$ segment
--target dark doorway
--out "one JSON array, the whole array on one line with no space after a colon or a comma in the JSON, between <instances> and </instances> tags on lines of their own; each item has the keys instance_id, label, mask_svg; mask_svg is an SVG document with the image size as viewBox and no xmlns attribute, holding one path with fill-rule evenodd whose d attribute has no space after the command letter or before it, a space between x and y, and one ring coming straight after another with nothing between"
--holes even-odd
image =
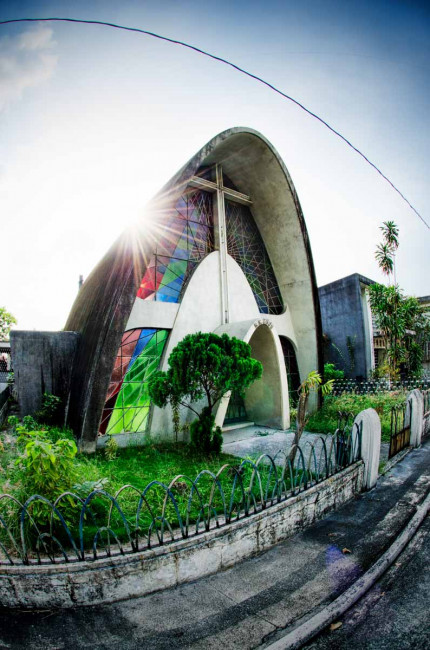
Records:
<instances>
[{"instance_id":1,"label":"dark doorway","mask_svg":"<svg viewBox=\"0 0 430 650\"><path fill-rule=\"evenodd\" d=\"M290 406L295 406L298 400L298 391L300 384L300 376L294 347L291 341L284 336L280 336L288 380L289 398Z\"/></svg>"}]
</instances>

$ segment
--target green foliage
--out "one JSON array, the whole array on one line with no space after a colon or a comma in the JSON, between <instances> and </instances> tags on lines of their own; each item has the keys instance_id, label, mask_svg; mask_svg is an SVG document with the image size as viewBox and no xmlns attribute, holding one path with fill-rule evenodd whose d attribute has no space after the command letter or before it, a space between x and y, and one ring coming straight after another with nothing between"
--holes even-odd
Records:
<instances>
[{"instance_id":1,"label":"green foliage","mask_svg":"<svg viewBox=\"0 0 430 650\"><path fill-rule=\"evenodd\" d=\"M62 402L61 398L55 395L47 393L44 393L42 397L42 403L41 408L37 411L35 415L38 422L49 425L60 424L62 416Z\"/></svg>"},{"instance_id":2,"label":"green foliage","mask_svg":"<svg viewBox=\"0 0 430 650\"><path fill-rule=\"evenodd\" d=\"M331 395L325 398L322 408L310 417L306 424L306 430L319 433L333 433L337 427L339 412L349 412L355 417L360 412L368 408L372 408L376 410L381 419L382 435L382 440L389 441L390 429L391 408L396 405L405 403L406 395L405 391L388 391L375 394L361 395L346 392L339 396L335 396Z\"/></svg>"},{"instance_id":3,"label":"green foliage","mask_svg":"<svg viewBox=\"0 0 430 650\"><path fill-rule=\"evenodd\" d=\"M301 435L305 428L308 419L307 408L308 399L311 392L316 392L320 390L323 396L329 395L332 392L334 380L333 379L329 380L324 383L319 373L315 370L310 372L299 388L299 397L295 419L296 421L296 426L294 439L289 458L293 464Z\"/></svg>"},{"instance_id":4,"label":"green foliage","mask_svg":"<svg viewBox=\"0 0 430 650\"><path fill-rule=\"evenodd\" d=\"M27 416L24 416L22 421L23 423L23 427L25 431L33 431L38 430L39 426L35 419L30 415L25 415Z\"/></svg>"},{"instance_id":5,"label":"green foliage","mask_svg":"<svg viewBox=\"0 0 430 650\"><path fill-rule=\"evenodd\" d=\"M329 363L325 363L324 366L324 381L343 379L344 379L344 371L335 368L335 364Z\"/></svg>"},{"instance_id":6,"label":"green foliage","mask_svg":"<svg viewBox=\"0 0 430 650\"><path fill-rule=\"evenodd\" d=\"M398 234L399 236L399 230L396 224L392 221L386 221L380 228L383 235L383 243L379 244L376 249L375 257L383 273L389 276L390 274L395 272L395 253L399 245Z\"/></svg>"},{"instance_id":7,"label":"green foliage","mask_svg":"<svg viewBox=\"0 0 430 650\"><path fill-rule=\"evenodd\" d=\"M16 324L17 322L16 318L3 307L0 307L0 340L7 340L12 325Z\"/></svg>"},{"instance_id":8,"label":"green foliage","mask_svg":"<svg viewBox=\"0 0 430 650\"><path fill-rule=\"evenodd\" d=\"M215 418L211 413L207 407L205 407L202 412L200 418L193 421L190 427L191 446L205 454L210 454L212 453L219 454L221 450L223 441L222 434L220 427L215 427Z\"/></svg>"},{"instance_id":9,"label":"green foliage","mask_svg":"<svg viewBox=\"0 0 430 650\"><path fill-rule=\"evenodd\" d=\"M198 333L187 336L175 347L169 358L167 372L159 371L152 376L149 382L149 393L152 400L158 407L163 407L170 403L175 411L181 405L191 409L199 418L200 424L192 423L194 441L200 439L204 447L215 451L222 442L221 432L214 431L210 416L215 405L228 391L235 391L241 394L252 382L262 376L262 364L251 357L251 348L247 343L225 334L221 336L210 333ZM200 414L191 405L196 402L206 397L207 404Z\"/></svg>"},{"instance_id":10,"label":"green foliage","mask_svg":"<svg viewBox=\"0 0 430 650\"><path fill-rule=\"evenodd\" d=\"M104 450L106 459L109 461L113 461L117 456L119 447L118 443L114 436L110 435L108 440L107 442Z\"/></svg>"},{"instance_id":11,"label":"green foliage","mask_svg":"<svg viewBox=\"0 0 430 650\"><path fill-rule=\"evenodd\" d=\"M17 425L18 427L19 425L20 420L19 420L18 416L12 415L14 416L9 416L7 422L9 427L11 427L13 432L16 433L17 429Z\"/></svg>"},{"instance_id":12,"label":"green foliage","mask_svg":"<svg viewBox=\"0 0 430 650\"><path fill-rule=\"evenodd\" d=\"M82 499L86 499L91 492L98 490L104 490L109 482L108 478L104 477L93 481L90 480L86 480L81 483L75 483L72 487L72 492Z\"/></svg>"},{"instance_id":13,"label":"green foliage","mask_svg":"<svg viewBox=\"0 0 430 650\"><path fill-rule=\"evenodd\" d=\"M387 351L386 357L387 369L390 379L398 379L402 363L407 373L415 373L420 370L422 357L414 344L414 338L418 333L423 340L430 335L430 322L423 313L420 304L416 298L405 296L397 285L386 286L378 284L373 284L368 289L370 305L386 343Z\"/></svg>"},{"instance_id":14,"label":"green foliage","mask_svg":"<svg viewBox=\"0 0 430 650\"><path fill-rule=\"evenodd\" d=\"M371 309L384 338L387 351L384 366L381 371L386 373L391 380L398 380L401 369L408 374L418 375L422 370L422 352L419 348L430 338L430 321L427 315L423 312L417 298L405 296L396 283L395 270L395 254L399 246L399 229L393 221L386 221L380 228L383 234L383 243L378 246L375 256L382 271L387 275L394 274L394 283L388 287L378 284L371 285L368 290Z\"/></svg>"},{"instance_id":15,"label":"green foliage","mask_svg":"<svg viewBox=\"0 0 430 650\"><path fill-rule=\"evenodd\" d=\"M27 496L34 494L43 496L52 502L64 492L70 490L75 476L75 470L73 460L77 452L76 444L72 441L67 439L60 439L54 444L39 436L40 432L28 432L32 439L26 444L24 454L17 459L16 463L20 470L21 486L21 492ZM49 509L43 502L35 502L31 509L31 516L35 522L41 525L47 525ZM69 507L75 507L73 500L69 498Z\"/></svg>"}]
</instances>

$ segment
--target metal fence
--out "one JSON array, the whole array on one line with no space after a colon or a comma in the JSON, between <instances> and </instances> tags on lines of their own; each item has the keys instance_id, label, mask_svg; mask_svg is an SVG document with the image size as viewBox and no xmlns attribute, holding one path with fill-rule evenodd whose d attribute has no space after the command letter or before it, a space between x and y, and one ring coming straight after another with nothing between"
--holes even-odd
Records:
<instances>
[{"instance_id":1,"label":"metal fence","mask_svg":"<svg viewBox=\"0 0 430 650\"><path fill-rule=\"evenodd\" d=\"M386 380L376 380L360 381L353 379L335 380L333 387L333 395L340 395L345 392L349 393L364 394L375 394L380 392L404 390L409 392L416 388L423 390L430 389L430 377L422 379L411 379L394 382L389 382Z\"/></svg>"},{"instance_id":2,"label":"metal fence","mask_svg":"<svg viewBox=\"0 0 430 650\"><path fill-rule=\"evenodd\" d=\"M8 383L9 375L12 371L10 349L10 343L0 343L0 383Z\"/></svg>"},{"instance_id":3,"label":"metal fence","mask_svg":"<svg viewBox=\"0 0 430 650\"><path fill-rule=\"evenodd\" d=\"M391 408L391 428L390 437L389 458L391 458L404 449L409 446L410 442L411 430L412 408L412 401L410 400L402 405L397 405Z\"/></svg>"},{"instance_id":4,"label":"metal fence","mask_svg":"<svg viewBox=\"0 0 430 650\"><path fill-rule=\"evenodd\" d=\"M61 561L74 562L121 554L135 553L144 549L191 537L253 515L271 507L315 485L352 464L361 458L361 428L355 424L350 428L339 429L332 435L315 437L313 441L279 452L273 457L263 453L257 460L244 459L236 466L224 465L216 474L203 469L194 480L184 475L177 476L167 485L155 479L142 490L126 484L113 495L103 490L94 490L84 498L70 492L63 493L53 503L39 495L33 495L22 504L10 494L0 495L0 564L47 564Z\"/></svg>"}]
</instances>

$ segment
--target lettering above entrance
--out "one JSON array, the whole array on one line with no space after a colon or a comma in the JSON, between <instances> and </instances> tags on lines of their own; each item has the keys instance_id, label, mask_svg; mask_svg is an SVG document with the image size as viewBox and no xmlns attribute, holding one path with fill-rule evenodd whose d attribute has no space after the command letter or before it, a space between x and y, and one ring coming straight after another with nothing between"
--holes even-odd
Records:
<instances>
[{"instance_id":1,"label":"lettering above entrance","mask_svg":"<svg viewBox=\"0 0 430 650\"><path fill-rule=\"evenodd\" d=\"M254 323L254 327L257 328L262 325L266 325L267 327L271 329L273 328L273 324L270 320L265 318L263 318L256 320Z\"/></svg>"}]
</instances>

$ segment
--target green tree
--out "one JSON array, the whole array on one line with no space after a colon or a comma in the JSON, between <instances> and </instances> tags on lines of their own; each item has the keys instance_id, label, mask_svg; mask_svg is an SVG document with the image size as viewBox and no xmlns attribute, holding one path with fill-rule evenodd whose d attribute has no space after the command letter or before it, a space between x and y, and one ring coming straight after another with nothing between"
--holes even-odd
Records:
<instances>
[{"instance_id":1,"label":"green tree","mask_svg":"<svg viewBox=\"0 0 430 650\"><path fill-rule=\"evenodd\" d=\"M4 307L0 307L0 340L7 340L12 325L16 324L17 322L16 318L9 312Z\"/></svg>"},{"instance_id":2,"label":"green tree","mask_svg":"<svg viewBox=\"0 0 430 650\"><path fill-rule=\"evenodd\" d=\"M168 370L155 372L149 382L149 394L153 402L159 407L163 407L170 403L174 408L180 405L185 406L197 415L199 419L191 426L191 437L195 444L200 439L202 450L210 451L220 447L219 433L214 430L213 408L228 391L243 392L247 387L262 375L262 366L260 362L252 358L250 346L245 342L225 334L221 336L211 333L198 333L187 336L173 349L168 361ZM195 403L204 398L207 404L199 414L195 407Z\"/></svg>"},{"instance_id":3,"label":"green tree","mask_svg":"<svg viewBox=\"0 0 430 650\"><path fill-rule=\"evenodd\" d=\"M377 284L371 285L368 289L369 299L371 310L385 340L386 351L385 366L389 379L394 380L399 378L401 366L409 373L417 374L421 371L422 363L422 343L429 338L430 322L423 312L417 298L405 296L395 281L395 253L399 245L399 230L394 222L388 221L381 226L384 242L377 247L375 256L383 273L389 276L394 273L394 283L388 286Z\"/></svg>"}]
</instances>

